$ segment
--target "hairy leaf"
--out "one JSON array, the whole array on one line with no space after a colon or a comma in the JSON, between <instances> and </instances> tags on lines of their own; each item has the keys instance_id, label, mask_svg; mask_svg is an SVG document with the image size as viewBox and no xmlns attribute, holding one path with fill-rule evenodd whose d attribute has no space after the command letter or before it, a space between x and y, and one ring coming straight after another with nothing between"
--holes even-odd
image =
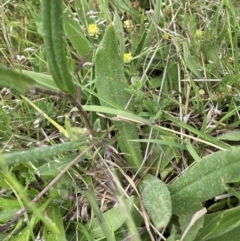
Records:
<instances>
[{"instance_id":1,"label":"hairy leaf","mask_svg":"<svg viewBox=\"0 0 240 241\"><path fill-rule=\"evenodd\" d=\"M144 205L145 206L148 213L154 224L157 229L160 229L167 226L168 223L172 214L171 211L171 203L170 194L168 189L165 183L163 182L158 178L149 174L147 174L139 185L139 189L141 194Z\"/></svg>"},{"instance_id":2,"label":"hairy leaf","mask_svg":"<svg viewBox=\"0 0 240 241\"><path fill-rule=\"evenodd\" d=\"M169 189L171 194L173 213L178 213L183 212L189 208L199 203L207 200L213 197L222 193L226 190L225 183L239 181L240 177L239 176L240 164L239 160L240 152L240 147L234 147L236 148L231 148L226 151L219 151L213 154L207 156L188 169L178 178L169 185Z\"/></svg>"}]
</instances>

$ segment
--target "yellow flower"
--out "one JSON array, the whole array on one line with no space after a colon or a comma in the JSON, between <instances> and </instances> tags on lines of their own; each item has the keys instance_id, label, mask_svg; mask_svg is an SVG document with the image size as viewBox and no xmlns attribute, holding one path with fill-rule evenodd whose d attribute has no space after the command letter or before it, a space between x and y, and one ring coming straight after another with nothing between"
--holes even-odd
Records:
<instances>
[{"instance_id":1,"label":"yellow flower","mask_svg":"<svg viewBox=\"0 0 240 241\"><path fill-rule=\"evenodd\" d=\"M88 29L89 35L92 36L98 37L97 36L99 35L100 31L97 25L98 24L89 24Z\"/></svg>"},{"instance_id":2,"label":"yellow flower","mask_svg":"<svg viewBox=\"0 0 240 241\"><path fill-rule=\"evenodd\" d=\"M195 33L195 37L200 38L202 38L204 32L202 30L198 29L197 29Z\"/></svg>"},{"instance_id":3,"label":"yellow flower","mask_svg":"<svg viewBox=\"0 0 240 241\"><path fill-rule=\"evenodd\" d=\"M166 33L163 34L163 39L168 40L169 40L170 36Z\"/></svg>"},{"instance_id":4,"label":"yellow flower","mask_svg":"<svg viewBox=\"0 0 240 241\"><path fill-rule=\"evenodd\" d=\"M129 63L132 59L132 54L130 53L125 53L124 56L124 61L125 63Z\"/></svg>"},{"instance_id":5,"label":"yellow flower","mask_svg":"<svg viewBox=\"0 0 240 241\"><path fill-rule=\"evenodd\" d=\"M127 31L129 33L132 31L134 31L134 26L132 21L130 20L125 20L127 21L123 21L123 25L124 27Z\"/></svg>"}]
</instances>

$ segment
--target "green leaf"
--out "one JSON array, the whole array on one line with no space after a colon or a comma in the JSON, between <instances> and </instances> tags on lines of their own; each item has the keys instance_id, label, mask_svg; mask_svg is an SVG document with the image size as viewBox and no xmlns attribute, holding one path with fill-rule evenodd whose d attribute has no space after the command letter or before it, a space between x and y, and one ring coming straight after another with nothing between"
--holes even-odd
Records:
<instances>
[{"instance_id":1,"label":"green leaf","mask_svg":"<svg viewBox=\"0 0 240 241\"><path fill-rule=\"evenodd\" d=\"M36 82L30 77L26 75L19 72L17 72L9 68L4 67L0 66L0 87L6 87L21 94L25 94L26 93L30 90L36 86Z\"/></svg>"},{"instance_id":2,"label":"green leaf","mask_svg":"<svg viewBox=\"0 0 240 241\"><path fill-rule=\"evenodd\" d=\"M71 155L70 155L60 159L51 161L43 165L38 169L41 176L42 177L53 178L57 176L60 172L62 170L75 158L80 154L73 154ZM79 160L80 161L86 157L82 156L84 157Z\"/></svg>"},{"instance_id":3,"label":"green leaf","mask_svg":"<svg viewBox=\"0 0 240 241\"><path fill-rule=\"evenodd\" d=\"M76 141L74 142L69 142L61 144L58 144L42 148L38 147L30 149L31 150L13 152L9 153L1 153L0 156L0 164L3 165L12 165L21 162L21 161L26 162L54 157L65 152L71 151L78 148L83 145L87 145L85 141Z\"/></svg>"},{"instance_id":4,"label":"green leaf","mask_svg":"<svg viewBox=\"0 0 240 241\"><path fill-rule=\"evenodd\" d=\"M168 189L165 183L163 182L158 178L149 174L147 174L139 185L139 189L141 194L144 205L148 213L154 224L157 229L160 229L167 226L167 224L168 224L172 214L171 209L172 211L171 203L170 194Z\"/></svg>"},{"instance_id":5,"label":"green leaf","mask_svg":"<svg viewBox=\"0 0 240 241\"><path fill-rule=\"evenodd\" d=\"M240 131L238 130L233 130L235 131L231 131L218 136L217 138L221 140L234 141L240 141Z\"/></svg>"},{"instance_id":6,"label":"green leaf","mask_svg":"<svg viewBox=\"0 0 240 241\"><path fill-rule=\"evenodd\" d=\"M229 232L226 233L220 236L216 236L218 237L208 239L208 241L239 241L240 233L240 228L238 227L234 229ZM196 239L195 239L194 241L200 241Z\"/></svg>"},{"instance_id":7,"label":"green leaf","mask_svg":"<svg viewBox=\"0 0 240 241\"><path fill-rule=\"evenodd\" d=\"M86 38L85 34L82 33L81 25L74 19L74 16L72 12L64 5L66 8L63 14L64 27L66 35L69 40L76 51L80 57L83 57L87 55L90 51L92 46L91 42ZM81 4L77 2L76 4Z\"/></svg>"},{"instance_id":8,"label":"green leaf","mask_svg":"<svg viewBox=\"0 0 240 241\"><path fill-rule=\"evenodd\" d=\"M184 241L193 241L197 234L199 230L202 226L204 222L204 217L203 215L199 215L199 217L195 217L198 213L202 208L202 207L201 203L190 208L184 212L179 215L179 221L182 232L182 235L184 235ZM206 210L206 208L204 211L205 214Z\"/></svg>"},{"instance_id":9,"label":"green leaf","mask_svg":"<svg viewBox=\"0 0 240 241\"><path fill-rule=\"evenodd\" d=\"M149 125L151 126L152 124L153 123L149 120L136 115L135 114L130 112L127 110L121 109L121 110L108 107L103 106L91 105L86 105L82 108L86 111L100 112L110 114L116 115L118 118L122 118L124 121L124 119L132 121L138 123Z\"/></svg>"},{"instance_id":10,"label":"green leaf","mask_svg":"<svg viewBox=\"0 0 240 241\"><path fill-rule=\"evenodd\" d=\"M188 169L179 177L169 185L169 189L171 194L173 213L178 213L183 212L193 206L201 202L205 201L218 195L222 193L226 190L225 183L239 181L239 176L240 164L239 160L240 152L240 147L229 148L227 151L219 151L213 154L207 156Z\"/></svg>"},{"instance_id":11,"label":"green leaf","mask_svg":"<svg viewBox=\"0 0 240 241\"><path fill-rule=\"evenodd\" d=\"M120 106L124 109L131 97L130 93L125 90L129 87L124 73L124 66L123 59L119 56L118 51L118 44L113 25L109 25L106 29L103 39L97 51L95 64L96 68L95 70L96 78L95 82L98 93L100 97L103 97ZM133 139L139 139L139 135L136 127L132 124L121 121L114 121L114 125L118 128L118 144L126 159L129 165L133 167L137 171L142 163L143 158L140 143L136 142L128 142L128 140ZM99 98L102 106L110 107L109 105L100 98ZM133 111L132 107L130 106L129 110Z\"/></svg>"},{"instance_id":12,"label":"green leaf","mask_svg":"<svg viewBox=\"0 0 240 241\"><path fill-rule=\"evenodd\" d=\"M238 207L229 210L218 212L211 221L204 225L201 231L197 237L196 236L196 240L200 240L205 241L203 240L208 240L211 238L217 237L229 232L234 229L240 226L240 218L239 220L240 212L240 208L238 205Z\"/></svg>"},{"instance_id":13,"label":"green leaf","mask_svg":"<svg viewBox=\"0 0 240 241\"><path fill-rule=\"evenodd\" d=\"M193 74L198 78L200 79L204 77L203 76L201 72L199 70L198 60L193 56L191 55L189 47L187 43L188 42L183 42L183 56L186 66L192 73Z\"/></svg>"},{"instance_id":14,"label":"green leaf","mask_svg":"<svg viewBox=\"0 0 240 241\"><path fill-rule=\"evenodd\" d=\"M170 233L170 236L165 240L168 241L175 241L180 239L177 239L177 230L175 226L176 225L172 225Z\"/></svg>"},{"instance_id":15,"label":"green leaf","mask_svg":"<svg viewBox=\"0 0 240 241\"><path fill-rule=\"evenodd\" d=\"M68 68L66 54L66 48L64 47L63 36L63 25L62 4L62 0L42 0L42 23L44 44L45 44L47 55L49 68L54 81L59 88L61 90L70 94L74 97L76 93L75 87L70 73Z\"/></svg>"},{"instance_id":16,"label":"green leaf","mask_svg":"<svg viewBox=\"0 0 240 241\"><path fill-rule=\"evenodd\" d=\"M32 240L33 232L33 230L38 222L41 220L41 222L51 230L54 230L54 232L58 232L59 228L48 219L43 216L43 214L51 199L49 198L48 200L43 203L40 207L35 207L33 210L33 214L30 219L27 223L27 226L22 229L17 235L13 236L9 232L9 238L11 235L11 239L7 239L5 240L18 241L25 241ZM18 231L16 230L21 227L22 223L22 219L20 219L17 224L14 231ZM12 216L16 215L17 211L19 211L19 208Z\"/></svg>"},{"instance_id":17,"label":"green leaf","mask_svg":"<svg viewBox=\"0 0 240 241\"><path fill-rule=\"evenodd\" d=\"M206 61L212 61L215 66L216 67L220 67L220 61L219 54L216 48L216 43L209 41L203 41L201 45L201 49L205 57Z\"/></svg>"},{"instance_id":18,"label":"green leaf","mask_svg":"<svg viewBox=\"0 0 240 241\"><path fill-rule=\"evenodd\" d=\"M230 147L231 146L227 144L223 142L222 142L211 136L187 124L174 117L173 116L166 113L163 113L162 117L167 119L167 120L172 122L181 127L195 134L201 138L201 139L207 141L208 143L206 144L210 145L213 145L226 149ZM160 129L161 131L161 125L160 127L156 126L155 127L156 129Z\"/></svg>"},{"instance_id":19,"label":"green leaf","mask_svg":"<svg viewBox=\"0 0 240 241\"><path fill-rule=\"evenodd\" d=\"M45 214L58 228L59 229L59 233L54 232L51 230L49 230L48 226L44 226L43 230L43 234L44 240L53 241L66 241L65 234L65 232L63 224L63 218L60 212L60 207L55 205L50 205L47 209L45 213Z\"/></svg>"},{"instance_id":20,"label":"green leaf","mask_svg":"<svg viewBox=\"0 0 240 241\"><path fill-rule=\"evenodd\" d=\"M123 200L127 209L127 213L126 212L123 212L121 205L117 206L114 207L102 214L103 218L102 222L106 225L108 229L114 232L120 228L125 222L127 218L126 214L128 213L132 213L134 209L133 205L135 200L134 196L131 196L131 197L125 200ZM99 224L99 221L95 218L92 222L86 225L93 238L100 238L105 236L105 235L101 228Z\"/></svg>"},{"instance_id":21,"label":"green leaf","mask_svg":"<svg viewBox=\"0 0 240 241\"><path fill-rule=\"evenodd\" d=\"M6 223L11 220L14 215L19 211L20 207L16 208L12 207L14 208L10 209L1 210L0 215L0 222L2 223Z\"/></svg>"}]
</instances>

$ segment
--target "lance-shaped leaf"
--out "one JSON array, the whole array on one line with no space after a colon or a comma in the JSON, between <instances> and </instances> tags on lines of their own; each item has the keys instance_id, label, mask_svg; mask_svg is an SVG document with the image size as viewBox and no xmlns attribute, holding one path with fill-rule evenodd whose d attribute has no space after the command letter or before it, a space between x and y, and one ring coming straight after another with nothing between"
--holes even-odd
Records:
<instances>
[{"instance_id":1,"label":"lance-shaped leaf","mask_svg":"<svg viewBox=\"0 0 240 241\"><path fill-rule=\"evenodd\" d=\"M95 64L96 66L96 86L100 101L102 106L110 107L101 97L105 98L123 108L127 105L129 100L131 96L126 90L128 88L128 84L124 74L124 66L123 59L119 56L118 51L118 47L117 38L114 29L113 25L109 25L106 30L102 41L97 51ZM129 164L131 166L136 170L138 169L142 162L141 146L139 142L130 142L127 140L135 139L139 139L137 128L132 124L121 121L114 121L114 125L118 128L118 144L121 150L121 152L125 153L125 157ZM127 108L131 111L133 111L132 107Z\"/></svg>"},{"instance_id":2,"label":"lance-shaped leaf","mask_svg":"<svg viewBox=\"0 0 240 241\"><path fill-rule=\"evenodd\" d=\"M52 241L57 241L55 240L62 241L66 241L65 232L63 224L63 219L62 215L60 211L60 207L56 205L50 205L47 209L45 213L45 214L47 217L49 219L58 227L59 231L60 232L54 232L51 230L49 230L49 227L45 225L43 229L43 236L45 240Z\"/></svg>"},{"instance_id":3,"label":"lance-shaped leaf","mask_svg":"<svg viewBox=\"0 0 240 241\"><path fill-rule=\"evenodd\" d=\"M77 149L81 146L86 145L86 141L76 141L72 142L68 142L45 147L41 148L39 147L33 148L29 150L20 151L8 153L1 153L0 156L0 165L11 165L16 164L22 161L24 162L28 162L42 159L51 158L60 154Z\"/></svg>"},{"instance_id":4,"label":"lance-shaped leaf","mask_svg":"<svg viewBox=\"0 0 240 241\"><path fill-rule=\"evenodd\" d=\"M43 36L44 42L46 49L48 61L49 68L54 81L61 91L67 92L73 96L75 96L75 87L73 82L72 77L67 66L66 50L64 46L63 35L63 17L62 4L62 0L42 0L42 14Z\"/></svg>"},{"instance_id":5,"label":"lance-shaped leaf","mask_svg":"<svg viewBox=\"0 0 240 241\"><path fill-rule=\"evenodd\" d=\"M169 185L169 189L171 194L173 213L180 213L197 204L200 202L202 202L214 197L224 192L226 189L225 183L235 182L240 180L239 172L240 168L239 155L240 157L240 147L229 148L227 151L219 151L213 154L207 156L188 169L178 178Z\"/></svg>"},{"instance_id":6,"label":"lance-shaped leaf","mask_svg":"<svg viewBox=\"0 0 240 241\"><path fill-rule=\"evenodd\" d=\"M91 51L92 46L91 42L87 39L85 34L83 33L81 25L75 20L75 16L69 9L66 5L63 5L67 8L64 11L63 15L64 27L65 32L67 37L78 54L79 56L83 58L86 55ZM76 1L76 5L81 5L83 4L79 2L81 1ZM78 17L82 17L85 15L82 15Z\"/></svg>"}]
</instances>

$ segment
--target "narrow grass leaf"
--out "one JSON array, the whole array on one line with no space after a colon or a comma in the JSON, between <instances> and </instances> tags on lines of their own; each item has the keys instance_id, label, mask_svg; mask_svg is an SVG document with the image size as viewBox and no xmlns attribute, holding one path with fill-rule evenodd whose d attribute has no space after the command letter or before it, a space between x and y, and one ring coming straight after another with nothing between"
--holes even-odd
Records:
<instances>
[{"instance_id":1,"label":"narrow grass leaf","mask_svg":"<svg viewBox=\"0 0 240 241\"><path fill-rule=\"evenodd\" d=\"M23 99L28 103L35 109L46 119L54 126L63 134L68 138L69 137L67 131L60 125L54 120L50 117L36 105L30 100L27 98L23 96L21 96L22 98Z\"/></svg>"},{"instance_id":2,"label":"narrow grass leaf","mask_svg":"<svg viewBox=\"0 0 240 241\"><path fill-rule=\"evenodd\" d=\"M129 110L120 109L116 109L108 107L102 106L88 105L83 106L83 107L85 111L90 111L99 112L116 115L116 118L117 116L120 120L122 118L123 120L130 121L143 124L150 125L151 127L152 123L150 120L149 120L136 115L135 114L128 111Z\"/></svg>"},{"instance_id":3,"label":"narrow grass leaf","mask_svg":"<svg viewBox=\"0 0 240 241\"><path fill-rule=\"evenodd\" d=\"M161 145L163 145L171 147L175 147L183 150L187 150L186 146L182 144L179 144L179 143L168 140L154 139L143 139L139 140L129 140L133 142L135 141L147 143L153 143Z\"/></svg>"},{"instance_id":4,"label":"narrow grass leaf","mask_svg":"<svg viewBox=\"0 0 240 241\"><path fill-rule=\"evenodd\" d=\"M240 147L237 147L226 150L228 151L219 151L213 154L207 156L193 166L188 169L179 177L169 185L169 189L171 194L173 213L178 213L183 212L200 202L202 202L222 193L226 190L225 183L234 182L239 181L239 174L240 164L239 159L240 151Z\"/></svg>"},{"instance_id":5,"label":"narrow grass leaf","mask_svg":"<svg viewBox=\"0 0 240 241\"><path fill-rule=\"evenodd\" d=\"M238 206L239 207L232 208L229 210L218 212L218 216L217 214L210 222L203 226L202 230L196 238L196 240L200 240L205 241L203 240L208 240L215 237L221 236L226 233L227 233L240 226L240 218L239 220L240 212L240 207Z\"/></svg>"},{"instance_id":6,"label":"narrow grass leaf","mask_svg":"<svg viewBox=\"0 0 240 241\"><path fill-rule=\"evenodd\" d=\"M144 205L148 213L154 224L157 229L160 229L167 226L171 217L172 213L172 211L170 195L169 191L165 183L163 182L158 178L149 174L147 174L139 185L139 189L141 194Z\"/></svg>"},{"instance_id":7,"label":"narrow grass leaf","mask_svg":"<svg viewBox=\"0 0 240 241\"><path fill-rule=\"evenodd\" d=\"M166 113L163 113L163 117L170 121L171 121L181 127L195 134L202 139L207 141L208 143L209 141L209 145L212 145L219 146L219 148L226 149L230 147L229 145L211 136L206 134L187 124L172 116ZM158 129L157 125L155 128ZM161 129L161 127L158 128Z\"/></svg>"},{"instance_id":8,"label":"narrow grass leaf","mask_svg":"<svg viewBox=\"0 0 240 241\"><path fill-rule=\"evenodd\" d=\"M26 75L19 72L17 72L9 68L4 67L0 66L0 87L6 87L21 94L25 94L26 93L30 90L36 86L36 82L30 77Z\"/></svg>"}]
</instances>

